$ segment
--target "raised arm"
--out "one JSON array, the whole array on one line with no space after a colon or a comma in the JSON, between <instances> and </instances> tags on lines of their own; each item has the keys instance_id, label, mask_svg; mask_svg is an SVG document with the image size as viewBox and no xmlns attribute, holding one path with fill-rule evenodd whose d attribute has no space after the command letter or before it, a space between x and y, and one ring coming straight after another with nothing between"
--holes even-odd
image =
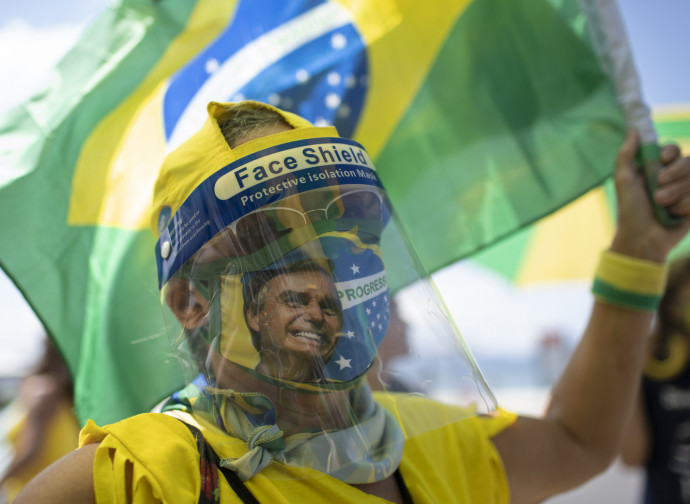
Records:
<instances>
[{"instance_id":1,"label":"raised arm","mask_svg":"<svg viewBox=\"0 0 690 504\"><path fill-rule=\"evenodd\" d=\"M625 426L634 406L653 312L625 308L596 300L586 330L565 371L553 391L550 404L544 417L539 419L520 417L517 422L493 439L505 464L513 503L537 502L578 485L605 469L619 452ZM660 226L654 217L646 195L643 180L636 169L634 161L639 142L636 133L630 133L618 155L615 177L618 205L618 225L610 251L623 256L646 261L642 264L653 269L664 263L669 252L687 232L690 225L689 218L679 227L670 229ZM670 163L659 176L660 187L655 194L656 201L678 215L690 214L690 158L679 159L678 149L671 146L662 151L663 161Z\"/></svg>"}]
</instances>

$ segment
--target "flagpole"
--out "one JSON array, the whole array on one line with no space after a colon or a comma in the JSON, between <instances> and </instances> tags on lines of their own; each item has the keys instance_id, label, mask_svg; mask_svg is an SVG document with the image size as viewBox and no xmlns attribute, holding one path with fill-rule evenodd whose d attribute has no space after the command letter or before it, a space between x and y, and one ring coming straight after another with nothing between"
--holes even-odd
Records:
<instances>
[{"instance_id":1,"label":"flagpole","mask_svg":"<svg viewBox=\"0 0 690 504\"><path fill-rule=\"evenodd\" d=\"M656 204L652 196L658 186L657 177L659 172L663 167L660 160L660 152L656 130L652 121L650 111L643 97L639 78L624 24L615 0L579 0L581 8L586 15L595 50L603 67L613 82L617 99L624 114L627 127L636 130L640 136L641 146L637 156L645 176L647 191L658 221L665 226L672 227L681 223L684 218L671 215L666 208Z\"/></svg>"}]
</instances>

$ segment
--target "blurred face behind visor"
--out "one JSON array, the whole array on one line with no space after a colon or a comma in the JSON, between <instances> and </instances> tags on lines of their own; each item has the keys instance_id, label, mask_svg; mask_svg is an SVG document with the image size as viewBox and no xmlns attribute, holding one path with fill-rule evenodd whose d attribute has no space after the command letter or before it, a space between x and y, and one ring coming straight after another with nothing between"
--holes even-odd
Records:
<instances>
[{"instance_id":1,"label":"blurred face behind visor","mask_svg":"<svg viewBox=\"0 0 690 504\"><path fill-rule=\"evenodd\" d=\"M277 115L279 122L252 128L231 145L238 157L209 174L172 214L171 205L162 205L157 225L161 238L157 246L159 276L166 300L185 330L177 343L187 347L191 362L208 361L205 352L216 352L236 368L289 388L348 388L370 368L388 325L390 292L379 245L382 229L390 216L384 192L367 152L357 143L336 137L332 128L294 128Z\"/></svg>"}]
</instances>

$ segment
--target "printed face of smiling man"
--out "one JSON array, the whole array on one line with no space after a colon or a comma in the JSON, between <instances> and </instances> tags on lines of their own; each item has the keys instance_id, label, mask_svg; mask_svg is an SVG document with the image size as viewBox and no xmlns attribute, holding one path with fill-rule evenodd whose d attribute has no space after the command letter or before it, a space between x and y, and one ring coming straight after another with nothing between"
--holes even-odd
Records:
<instances>
[{"instance_id":1,"label":"printed face of smiling man","mask_svg":"<svg viewBox=\"0 0 690 504\"><path fill-rule=\"evenodd\" d=\"M317 381L321 375L320 371L333 353L342 328L343 318L342 310L334 283L325 272L318 270L279 274L268 281L262 290L264 299L258 313L253 313L250 308L246 314L247 324L252 331L259 334L261 361L257 369L262 372L271 376L298 381Z\"/></svg>"}]
</instances>

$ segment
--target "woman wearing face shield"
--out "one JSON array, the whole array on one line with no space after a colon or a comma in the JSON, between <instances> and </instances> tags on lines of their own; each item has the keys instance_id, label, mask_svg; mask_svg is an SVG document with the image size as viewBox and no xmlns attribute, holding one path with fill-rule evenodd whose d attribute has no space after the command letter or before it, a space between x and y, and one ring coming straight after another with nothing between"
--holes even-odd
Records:
<instances>
[{"instance_id":1,"label":"woman wearing face shield","mask_svg":"<svg viewBox=\"0 0 690 504\"><path fill-rule=\"evenodd\" d=\"M301 118L253 101L238 105L210 103L208 121L200 132L167 158L156 185L154 198L159 276L173 347L179 356L188 385L165 402L162 413L146 413L103 428L89 422L82 433L81 448L32 482L16 502L151 502L427 502L535 502L578 485L605 468L618 451L623 426L633 405L649 324L664 283L666 254L688 231L688 221L674 229L662 228L654 219L634 163L638 140L632 133L621 148L616 167L619 224L611 249L603 253L593 291L597 300L579 346L556 388L544 418L517 417L492 406L491 395L469 354L464 352L451 323L428 337L448 340L447 351L457 355L458 370L478 393L463 404L449 406L418 394L372 393L362 377L373 365L388 324L392 277L397 274L383 258L403 254L413 269L416 259L407 248L370 158L359 144L339 138L333 128L315 128ZM668 166L660 176L656 201L680 216L690 213L690 161L672 148L662 151Z\"/></svg>"}]
</instances>

